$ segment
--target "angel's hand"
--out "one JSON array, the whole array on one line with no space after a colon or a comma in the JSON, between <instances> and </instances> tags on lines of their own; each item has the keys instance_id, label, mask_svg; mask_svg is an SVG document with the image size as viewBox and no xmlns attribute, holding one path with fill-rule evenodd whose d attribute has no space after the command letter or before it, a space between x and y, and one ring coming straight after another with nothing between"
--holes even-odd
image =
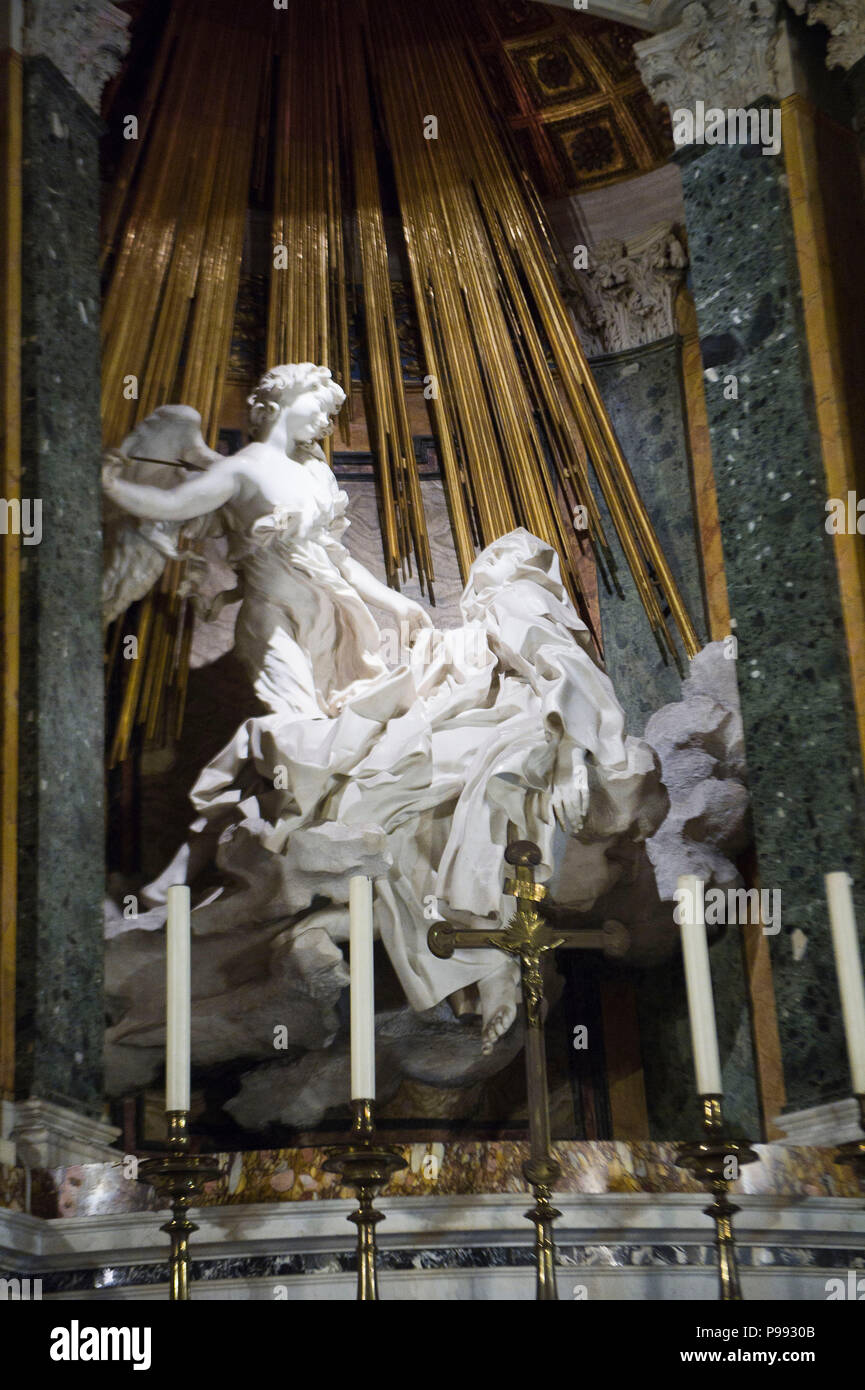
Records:
<instances>
[{"instance_id":1,"label":"angel's hand","mask_svg":"<svg viewBox=\"0 0 865 1390\"><path fill-rule=\"evenodd\" d=\"M433 628L433 622L427 611L419 603L398 594L394 607L394 615L400 623L406 623L408 627L408 643L412 644L421 631Z\"/></svg>"},{"instance_id":2,"label":"angel's hand","mask_svg":"<svg viewBox=\"0 0 865 1390\"><path fill-rule=\"evenodd\" d=\"M102 472L102 485L104 492L110 496L114 490L114 484L120 477L126 461L121 453L115 450L110 450L103 455Z\"/></svg>"}]
</instances>

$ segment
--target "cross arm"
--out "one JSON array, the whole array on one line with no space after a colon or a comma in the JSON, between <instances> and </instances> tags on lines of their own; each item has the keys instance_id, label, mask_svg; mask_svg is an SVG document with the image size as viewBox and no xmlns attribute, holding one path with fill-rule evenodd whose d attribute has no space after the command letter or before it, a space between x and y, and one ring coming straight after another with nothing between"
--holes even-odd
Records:
<instances>
[{"instance_id":1,"label":"cross arm","mask_svg":"<svg viewBox=\"0 0 865 1390\"><path fill-rule=\"evenodd\" d=\"M542 928L534 934L534 947L548 950L556 948L598 950L611 957L620 957L626 954L629 946L629 932L620 922L608 921L599 929L589 928ZM433 924L428 933L428 943L432 954L441 959L449 959L456 950L492 948L519 954L519 936L509 928L492 930L488 932L472 928L458 929L445 922Z\"/></svg>"}]
</instances>

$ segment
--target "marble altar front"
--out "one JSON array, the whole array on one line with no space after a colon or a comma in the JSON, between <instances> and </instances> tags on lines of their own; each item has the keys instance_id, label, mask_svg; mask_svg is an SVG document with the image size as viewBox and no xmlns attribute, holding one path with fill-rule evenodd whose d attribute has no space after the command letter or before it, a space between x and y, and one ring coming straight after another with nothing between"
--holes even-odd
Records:
<instances>
[{"instance_id":1,"label":"marble altar front","mask_svg":"<svg viewBox=\"0 0 865 1390\"><path fill-rule=\"evenodd\" d=\"M559 1299L716 1299L717 1281L711 1223L702 1210L707 1199L692 1179L676 1167L674 1145L568 1141L555 1146L564 1171L556 1200ZM382 1300L532 1299L534 1278L532 1229L523 1216L530 1199L520 1172L528 1148L521 1143L500 1142L403 1145L408 1166L394 1176L380 1200L380 1287ZM336 1175L323 1171L324 1149L284 1149L219 1155L220 1176L204 1193L192 1252L195 1299L267 1300L352 1299L355 1280L354 1232L346 1219L355 1203ZM60 1300L163 1300L167 1292L167 1243L154 1191L133 1179L135 1162L121 1157L117 1163L39 1170L0 1168L0 1267L5 1278L41 1279L41 1297ZM834 1164L831 1148L765 1145L736 1185L738 1256L746 1299L822 1300L865 1279L865 1204L851 1172Z\"/></svg>"}]
</instances>

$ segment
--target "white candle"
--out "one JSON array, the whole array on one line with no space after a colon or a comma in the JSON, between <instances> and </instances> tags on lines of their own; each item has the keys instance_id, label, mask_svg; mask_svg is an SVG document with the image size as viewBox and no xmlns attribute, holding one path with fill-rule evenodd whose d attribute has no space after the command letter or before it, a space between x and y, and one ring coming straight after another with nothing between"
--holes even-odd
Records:
<instances>
[{"instance_id":1,"label":"white candle","mask_svg":"<svg viewBox=\"0 0 865 1390\"><path fill-rule=\"evenodd\" d=\"M350 931L351 1065L351 1099L375 1099L374 989L373 974L373 899L372 880L366 876L351 876L349 887Z\"/></svg>"},{"instance_id":2,"label":"white candle","mask_svg":"<svg viewBox=\"0 0 865 1390\"><path fill-rule=\"evenodd\" d=\"M190 1106L190 1033L191 1029L190 908L190 888L184 884L168 887L167 898L166 1010L166 1110L188 1110Z\"/></svg>"},{"instance_id":3,"label":"white candle","mask_svg":"<svg viewBox=\"0 0 865 1390\"><path fill-rule=\"evenodd\" d=\"M865 984L852 895L852 878L842 870L824 875L835 959L854 1095L865 1095Z\"/></svg>"},{"instance_id":4,"label":"white candle","mask_svg":"<svg viewBox=\"0 0 865 1390\"><path fill-rule=\"evenodd\" d=\"M676 898L681 926L681 934L697 1088L699 1095L722 1095L723 1089L704 913L704 882L693 874L678 877Z\"/></svg>"}]
</instances>

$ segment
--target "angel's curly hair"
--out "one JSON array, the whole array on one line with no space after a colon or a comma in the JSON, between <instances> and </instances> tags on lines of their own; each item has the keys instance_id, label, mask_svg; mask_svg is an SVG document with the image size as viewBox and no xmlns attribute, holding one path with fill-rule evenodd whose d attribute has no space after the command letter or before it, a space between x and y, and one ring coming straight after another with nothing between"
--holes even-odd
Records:
<instances>
[{"instance_id":1,"label":"angel's curly hair","mask_svg":"<svg viewBox=\"0 0 865 1390\"><path fill-rule=\"evenodd\" d=\"M249 399L251 432L256 436L265 423L269 422L298 395L312 390L316 393L323 411L332 420L329 429L321 431L320 439L332 432L334 419L345 400L345 392L333 378L329 368L311 363L279 365L269 370L261 379Z\"/></svg>"}]
</instances>

